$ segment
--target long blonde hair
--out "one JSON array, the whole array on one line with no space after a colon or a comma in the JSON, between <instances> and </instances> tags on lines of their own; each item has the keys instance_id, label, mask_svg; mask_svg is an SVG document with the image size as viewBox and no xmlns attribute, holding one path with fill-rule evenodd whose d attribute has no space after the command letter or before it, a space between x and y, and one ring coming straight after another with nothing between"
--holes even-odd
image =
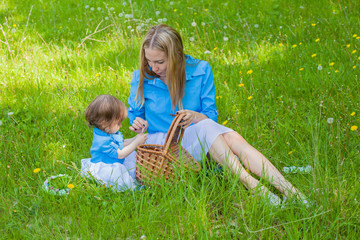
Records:
<instances>
[{"instance_id":1,"label":"long blonde hair","mask_svg":"<svg viewBox=\"0 0 360 240\"><path fill-rule=\"evenodd\" d=\"M144 103L143 88L144 78L150 79L154 79L156 75L153 71L150 71L148 63L145 57L145 49L156 49L164 52L168 58L166 74L167 85L168 87L171 99L171 103L173 110L177 106L182 110L182 99L184 95L186 82L185 72L186 66L182 40L180 34L173 28L164 24L153 26L146 34L141 47L140 54L140 78L136 96L136 100L141 97L141 105L145 104Z\"/></svg>"}]
</instances>

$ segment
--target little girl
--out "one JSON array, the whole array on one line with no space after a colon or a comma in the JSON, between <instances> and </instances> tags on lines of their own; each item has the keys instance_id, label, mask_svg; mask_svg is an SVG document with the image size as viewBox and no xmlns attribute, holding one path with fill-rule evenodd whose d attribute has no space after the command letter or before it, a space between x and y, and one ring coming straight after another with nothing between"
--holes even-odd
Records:
<instances>
[{"instance_id":1,"label":"little girl","mask_svg":"<svg viewBox=\"0 0 360 240\"><path fill-rule=\"evenodd\" d=\"M122 134L119 130L121 126L121 122L127 117L127 109L124 103L118 99L110 95L100 95L93 100L87 108L85 112L85 116L87 121L90 126L94 126L94 133L93 142L90 150L91 154L91 158L81 160L81 168L84 175L88 174L108 186L121 191L128 190L132 190L136 187L135 180L136 161L126 161L125 157L134 152L137 146L144 143L147 138L147 134L141 133L133 138L124 140Z\"/></svg>"}]
</instances>

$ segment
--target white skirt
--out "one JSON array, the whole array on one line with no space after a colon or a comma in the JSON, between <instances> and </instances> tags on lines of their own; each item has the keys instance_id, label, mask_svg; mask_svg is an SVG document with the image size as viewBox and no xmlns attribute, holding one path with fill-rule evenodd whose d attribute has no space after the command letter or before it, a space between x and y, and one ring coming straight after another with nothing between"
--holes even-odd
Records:
<instances>
[{"instance_id":1,"label":"white skirt","mask_svg":"<svg viewBox=\"0 0 360 240\"><path fill-rule=\"evenodd\" d=\"M105 184L107 187L111 187L117 190L121 191L130 190L134 190L136 187L135 175L136 165L136 159L135 161L136 152L133 152L125 160L123 164L119 163L107 164L102 162L94 163L91 162L91 158L83 159L81 160L81 164L82 176L93 177L101 184Z\"/></svg>"}]
</instances>

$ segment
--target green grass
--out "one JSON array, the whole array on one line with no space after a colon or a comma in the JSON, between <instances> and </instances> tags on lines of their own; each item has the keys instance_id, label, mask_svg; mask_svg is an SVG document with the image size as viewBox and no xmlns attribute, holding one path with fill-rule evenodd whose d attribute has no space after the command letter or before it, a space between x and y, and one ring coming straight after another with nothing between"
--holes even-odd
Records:
<instances>
[{"instance_id":1,"label":"green grass","mask_svg":"<svg viewBox=\"0 0 360 240\"><path fill-rule=\"evenodd\" d=\"M72 0L56 1L2 0L0 4L0 23L3 29L0 33L0 173L0 238L5 239L127 239L138 239L142 236L152 239L247 239L355 239L359 238L360 142L359 130L352 131L351 126L360 126L359 85L360 53L360 3L356 1L274 1L153 1L78 1ZM278 167L312 165L312 174L289 174L285 177L317 204L309 208L291 203L284 208L272 208L260 199L253 196L232 176L226 172L219 174L203 172L172 186L165 184L139 192L116 193L88 181L79 175L80 159L88 157L93 134L86 125L83 113L86 107L98 94L110 93L126 103L132 72L138 68L138 55L142 37L150 26L159 23L159 19L178 29L183 37L186 53L208 61L213 69L216 84L219 121L239 132ZM50 195L40 189L46 178L58 174L67 174L72 177L75 188L65 197ZM127 120L122 131L126 137L132 137ZM101 31L86 39L98 27ZM41 168L41 173L33 173L34 168ZM328 118L333 118L332 125L327 122Z\"/></svg>"}]
</instances>

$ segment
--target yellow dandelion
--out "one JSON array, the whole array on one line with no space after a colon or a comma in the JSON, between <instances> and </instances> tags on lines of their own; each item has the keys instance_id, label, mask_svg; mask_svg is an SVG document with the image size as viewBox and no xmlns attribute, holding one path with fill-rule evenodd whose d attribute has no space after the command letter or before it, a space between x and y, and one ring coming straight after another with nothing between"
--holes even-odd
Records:
<instances>
[{"instance_id":1,"label":"yellow dandelion","mask_svg":"<svg viewBox=\"0 0 360 240\"><path fill-rule=\"evenodd\" d=\"M316 23L312 23L311 26L314 26L312 27L316 26Z\"/></svg>"},{"instance_id":2,"label":"yellow dandelion","mask_svg":"<svg viewBox=\"0 0 360 240\"><path fill-rule=\"evenodd\" d=\"M33 170L33 173L38 173L42 170L39 168L37 168Z\"/></svg>"},{"instance_id":3,"label":"yellow dandelion","mask_svg":"<svg viewBox=\"0 0 360 240\"><path fill-rule=\"evenodd\" d=\"M338 73L340 71L336 70L335 69L335 73Z\"/></svg>"},{"instance_id":4,"label":"yellow dandelion","mask_svg":"<svg viewBox=\"0 0 360 240\"><path fill-rule=\"evenodd\" d=\"M290 151L289 153L288 151L288 155L292 154L293 152L294 151Z\"/></svg>"},{"instance_id":5,"label":"yellow dandelion","mask_svg":"<svg viewBox=\"0 0 360 240\"><path fill-rule=\"evenodd\" d=\"M354 34L353 37L357 37L357 34Z\"/></svg>"},{"instance_id":6,"label":"yellow dandelion","mask_svg":"<svg viewBox=\"0 0 360 240\"><path fill-rule=\"evenodd\" d=\"M95 77L99 77L101 75L97 73L96 72Z\"/></svg>"},{"instance_id":7,"label":"yellow dandelion","mask_svg":"<svg viewBox=\"0 0 360 240\"><path fill-rule=\"evenodd\" d=\"M289 142L286 142L287 145L289 145Z\"/></svg>"},{"instance_id":8,"label":"yellow dandelion","mask_svg":"<svg viewBox=\"0 0 360 240\"><path fill-rule=\"evenodd\" d=\"M197 12L194 12L194 15L197 15Z\"/></svg>"},{"instance_id":9,"label":"yellow dandelion","mask_svg":"<svg viewBox=\"0 0 360 240\"><path fill-rule=\"evenodd\" d=\"M328 65L333 66L334 66L334 62L332 62Z\"/></svg>"},{"instance_id":10,"label":"yellow dandelion","mask_svg":"<svg viewBox=\"0 0 360 240\"><path fill-rule=\"evenodd\" d=\"M352 53L353 54L357 52L357 50L353 50Z\"/></svg>"},{"instance_id":11,"label":"yellow dandelion","mask_svg":"<svg viewBox=\"0 0 360 240\"><path fill-rule=\"evenodd\" d=\"M278 45L281 47L284 45L281 43Z\"/></svg>"},{"instance_id":12,"label":"yellow dandelion","mask_svg":"<svg viewBox=\"0 0 360 240\"><path fill-rule=\"evenodd\" d=\"M304 69L305 68L300 68L299 71L303 71Z\"/></svg>"},{"instance_id":13,"label":"yellow dandelion","mask_svg":"<svg viewBox=\"0 0 360 240\"><path fill-rule=\"evenodd\" d=\"M244 85L245 84L241 83L237 86L242 87L244 87Z\"/></svg>"},{"instance_id":14,"label":"yellow dandelion","mask_svg":"<svg viewBox=\"0 0 360 240\"><path fill-rule=\"evenodd\" d=\"M315 42L319 42L321 40L319 38L315 40Z\"/></svg>"},{"instance_id":15,"label":"yellow dandelion","mask_svg":"<svg viewBox=\"0 0 360 240\"><path fill-rule=\"evenodd\" d=\"M222 125L226 125L228 122L228 120L225 120L222 124Z\"/></svg>"},{"instance_id":16,"label":"yellow dandelion","mask_svg":"<svg viewBox=\"0 0 360 240\"><path fill-rule=\"evenodd\" d=\"M242 74L242 71L239 71L239 74Z\"/></svg>"},{"instance_id":17,"label":"yellow dandelion","mask_svg":"<svg viewBox=\"0 0 360 240\"><path fill-rule=\"evenodd\" d=\"M216 99L221 99L223 97L221 96L216 96Z\"/></svg>"},{"instance_id":18,"label":"yellow dandelion","mask_svg":"<svg viewBox=\"0 0 360 240\"><path fill-rule=\"evenodd\" d=\"M249 75L253 73L253 70L248 70L247 73Z\"/></svg>"},{"instance_id":19,"label":"yellow dandelion","mask_svg":"<svg viewBox=\"0 0 360 240\"><path fill-rule=\"evenodd\" d=\"M184 13L180 13L180 16L184 15L182 14Z\"/></svg>"},{"instance_id":20,"label":"yellow dandelion","mask_svg":"<svg viewBox=\"0 0 360 240\"><path fill-rule=\"evenodd\" d=\"M176 9L172 10L175 12L178 10Z\"/></svg>"},{"instance_id":21,"label":"yellow dandelion","mask_svg":"<svg viewBox=\"0 0 360 240\"><path fill-rule=\"evenodd\" d=\"M204 11L208 11L208 9L204 9Z\"/></svg>"},{"instance_id":22,"label":"yellow dandelion","mask_svg":"<svg viewBox=\"0 0 360 240\"><path fill-rule=\"evenodd\" d=\"M357 66L353 66L353 69L357 68L355 67Z\"/></svg>"},{"instance_id":23,"label":"yellow dandelion","mask_svg":"<svg viewBox=\"0 0 360 240\"><path fill-rule=\"evenodd\" d=\"M302 45L302 42L300 42L299 45Z\"/></svg>"},{"instance_id":24,"label":"yellow dandelion","mask_svg":"<svg viewBox=\"0 0 360 240\"><path fill-rule=\"evenodd\" d=\"M250 96L246 99L250 100L254 97Z\"/></svg>"},{"instance_id":25,"label":"yellow dandelion","mask_svg":"<svg viewBox=\"0 0 360 240\"><path fill-rule=\"evenodd\" d=\"M359 36L357 37L356 38L356 39L360 39L360 36Z\"/></svg>"},{"instance_id":26,"label":"yellow dandelion","mask_svg":"<svg viewBox=\"0 0 360 240\"><path fill-rule=\"evenodd\" d=\"M354 116L355 116L355 114L357 113L353 112L349 115Z\"/></svg>"},{"instance_id":27,"label":"yellow dandelion","mask_svg":"<svg viewBox=\"0 0 360 240\"><path fill-rule=\"evenodd\" d=\"M348 48L352 45L349 44L347 44L346 47Z\"/></svg>"},{"instance_id":28,"label":"yellow dandelion","mask_svg":"<svg viewBox=\"0 0 360 240\"><path fill-rule=\"evenodd\" d=\"M213 49L214 51L218 49L218 47L216 47Z\"/></svg>"},{"instance_id":29,"label":"yellow dandelion","mask_svg":"<svg viewBox=\"0 0 360 240\"><path fill-rule=\"evenodd\" d=\"M68 184L67 187L71 189L75 188L74 187L74 185L72 184Z\"/></svg>"},{"instance_id":30,"label":"yellow dandelion","mask_svg":"<svg viewBox=\"0 0 360 240\"><path fill-rule=\"evenodd\" d=\"M316 54L312 54L311 57L313 58L317 56Z\"/></svg>"},{"instance_id":31,"label":"yellow dandelion","mask_svg":"<svg viewBox=\"0 0 360 240\"><path fill-rule=\"evenodd\" d=\"M18 25L14 24L13 23L13 27L16 27Z\"/></svg>"},{"instance_id":32,"label":"yellow dandelion","mask_svg":"<svg viewBox=\"0 0 360 240\"><path fill-rule=\"evenodd\" d=\"M351 130L352 131L356 131L358 128L359 127L355 125L350 128Z\"/></svg>"},{"instance_id":33,"label":"yellow dandelion","mask_svg":"<svg viewBox=\"0 0 360 240\"><path fill-rule=\"evenodd\" d=\"M298 46L295 44L291 46L294 48L296 48Z\"/></svg>"},{"instance_id":34,"label":"yellow dandelion","mask_svg":"<svg viewBox=\"0 0 360 240\"><path fill-rule=\"evenodd\" d=\"M359 55L358 60L360 60L360 56Z\"/></svg>"}]
</instances>

